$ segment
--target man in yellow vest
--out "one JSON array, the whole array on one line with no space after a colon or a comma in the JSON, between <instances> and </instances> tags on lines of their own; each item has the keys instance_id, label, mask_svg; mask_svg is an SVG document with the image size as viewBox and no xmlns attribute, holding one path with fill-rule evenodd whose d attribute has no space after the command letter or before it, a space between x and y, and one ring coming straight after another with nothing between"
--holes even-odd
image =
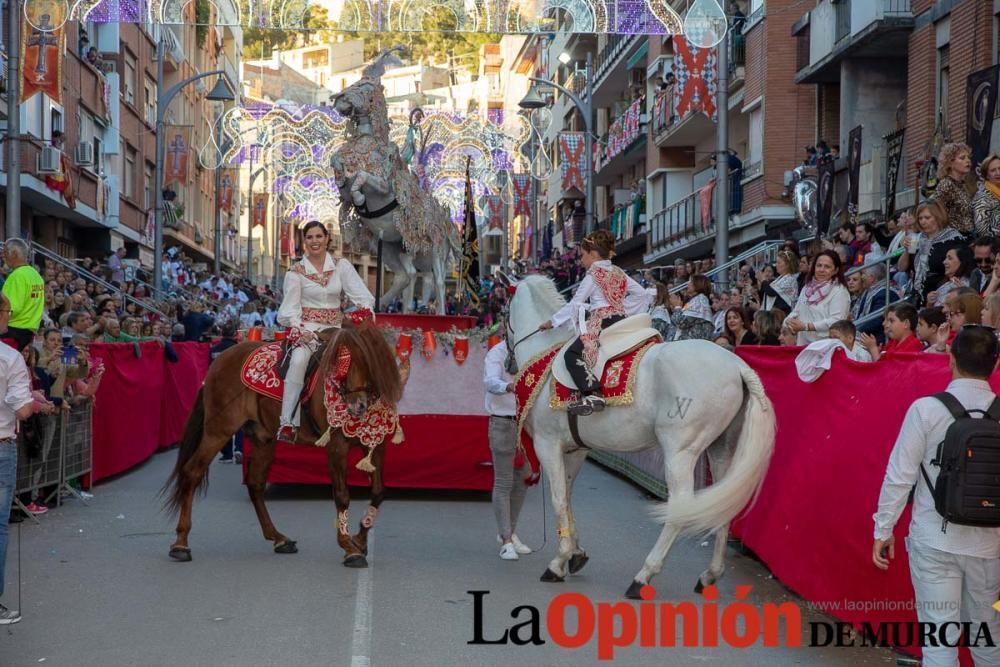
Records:
<instances>
[{"instance_id":1,"label":"man in yellow vest","mask_svg":"<svg viewBox=\"0 0 1000 667\"><path fill-rule=\"evenodd\" d=\"M44 310L44 280L35 268L28 263L29 247L23 239L11 238L3 244L3 259L11 270L3 285L2 292L11 303L11 315L7 331L7 337L16 341L19 352L31 344L40 325Z\"/></svg>"}]
</instances>

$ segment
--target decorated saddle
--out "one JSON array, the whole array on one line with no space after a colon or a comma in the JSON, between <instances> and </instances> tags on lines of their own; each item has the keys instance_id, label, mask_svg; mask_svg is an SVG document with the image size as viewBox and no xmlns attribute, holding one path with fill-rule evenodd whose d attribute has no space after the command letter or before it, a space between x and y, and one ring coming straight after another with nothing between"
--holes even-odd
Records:
<instances>
[{"instance_id":1,"label":"decorated saddle","mask_svg":"<svg viewBox=\"0 0 1000 667\"><path fill-rule=\"evenodd\" d=\"M241 382L248 388L259 394L281 402L284 392L284 379L279 371L286 352L285 346L282 342L266 343L250 354L244 363L240 374ZM300 401L306 401L312 394L319 380L317 370L311 365L305 380L305 388Z\"/></svg>"},{"instance_id":2,"label":"decorated saddle","mask_svg":"<svg viewBox=\"0 0 1000 667\"><path fill-rule=\"evenodd\" d=\"M652 327L652 320L648 314L642 313L625 318L601 331L596 361L590 371L595 377L600 378L605 398L611 398L619 389L618 385L627 378L622 375L622 370L627 366L632 368L632 361L628 353L637 351L646 344L661 342L661 338L657 330ZM566 366L565 351L573 342L572 338L561 348L560 353L555 356L552 365L552 374L556 383L566 391L576 392L577 388Z\"/></svg>"},{"instance_id":3,"label":"decorated saddle","mask_svg":"<svg viewBox=\"0 0 1000 667\"><path fill-rule=\"evenodd\" d=\"M316 446L324 447L328 444L330 429L340 430L346 437L356 439L369 453L355 466L364 472L372 473L375 469L371 460L375 448L391 436L394 444L402 442L404 436L399 421L398 411L381 397L370 403L364 414L357 416L350 413L343 395L343 384L350 368L351 356L347 348L342 346L324 379L311 361L307 372L304 391L300 400L303 404L310 398L322 379L328 428L315 442ZM252 353L244 363L240 376L244 385L260 395L280 401L282 397L285 384L280 372L281 363L287 351L285 344L276 342L263 345ZM322 347L313 357L318 360L322 355Z\"/></svg>"},{"instance_id":4,"label":"decorated saddle","mask_svg":"<svg viewBox=\"0 0 1000 667\"><path fill-rule=\"evenodd\" d=\"M557 345L536 356L520 371L515 379L515 396L517 409L518 445L518 454L526 456L532 468L532 475L529 481L536 480L540 469L531 438L524 428L527 416L534 405L541 390L547 381L551 383L550 408L556 410L566 410L569 404L578 398L578 392L571 382L567 383L555 373L556 366L561 364L562 374L566 374L563 359L564 345ZM602 393L609 406L630 406L634 401L634 390L639 364L647 351L662 340L654 329L649 329L644 336L639 334L643 327L634 327L634 339L623 335L614 346L604 346L602 337L602 355L607 354L608 358L600 360ZM631 346L623 349L626 342L631 342ZM643 323L640 318L635 324ZM605 331L611 331L617 324Z\"/></svg>"}]
</instances>

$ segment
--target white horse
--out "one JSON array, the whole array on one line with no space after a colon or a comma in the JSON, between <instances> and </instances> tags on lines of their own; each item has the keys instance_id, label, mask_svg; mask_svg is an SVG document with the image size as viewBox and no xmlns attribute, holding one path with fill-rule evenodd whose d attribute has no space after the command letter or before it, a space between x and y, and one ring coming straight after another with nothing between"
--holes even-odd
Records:
<instances>
[{"instance_id":1,"label":"white horse","mask_svg":"<svg viewBox=\"0 0 1000 667\"><path fill-rule=\"evenodd\" d=\"M738 357L708 341L682 341L654 346L641 360L636 381L635 402L629 407L613 407L579 420L579 436L588 447L610 452L637 452L656 446L663 447L669 500L654 506L652 515L664 525L658 540L625 594L628 598L638 599L640 588L658 573L672 544L679 535L715 532L716 540L710 567L701 574L695 591L713 583L724 574L724 558L730 521L753 501L767 471L774 445L775 425L774 411L757 374ZM548 378L525 418L525 428L533 437L535 449L549 484L557 522L559 551L540 580L555 583L578 571L587 561L586 553L579 547L570 500L572 484L589 450L577 447L571 435L566 414L549 408L550 386ZM571 332L561 329L533 333L565 303L550 279L530 275L518 285L508 312L508 346L512 346L518 368L524 368L529 359L568 339ZM694 490L694 470L699 457L707 451L714 483L705 489Z\"/></svg>"}]
</instances>

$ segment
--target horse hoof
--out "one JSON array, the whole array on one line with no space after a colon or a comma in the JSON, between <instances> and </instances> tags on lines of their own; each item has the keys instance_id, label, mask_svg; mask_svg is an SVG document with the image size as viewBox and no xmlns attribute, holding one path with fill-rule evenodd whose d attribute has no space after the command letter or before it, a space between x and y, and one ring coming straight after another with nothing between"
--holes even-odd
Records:
<instances>
[{"instance_id":1,"label":"horse hoof","mask_svg":"<svg viewBox=\"0 0 1000 667\"><path fill-rule=\"evenodd\" d=\"M296 541L292 540L288 540L284 542L275 546L274 548L274 552L280 554L291 554L298 553L297 545Z\"/></svg>"},{"instance_id":2,"label":"horse hoof","mask_svg":"<svg viewBox=\"0 0 1000 667\"><path fill-rule=\"evenodd\" d=\"M573 555L570 559L568 564L569 574L575 574L581 570L589 562L589 558L584 551Z\"/></svg>"},{"instance_id":3,"label":"horse hoof","mask_svg":"<svg viewBox=\"0 0 1000 667\"><path fill-rule=\"evenodd\" d=\"M192 557L190 548L184 547L172 547L169 553L169 557L173 560L179 562L191 562Z\"/></svg>"},{"instance_id":4,"label":"horse hoof","mask_svg":"<svg viewBox=\"0 0 1000 667\"><path fill-rule=\"evenodd\" d=\"M636 599L634 600L642 599L640 593L641 589L643 588L644 584L636 581L633 581L625 593L625 597L628 599Z\"/></svg>"},{"instance_id":5,"label":"horse hoof","mask_svg":"<svg viewBox=\"0 0 1000 667\"><path fill-rule=\"evenodd\" d=\"M694 593L700 595L703 591L705 587L700 578L699 578L696 583L695 587L694 588Z\"/></svg>"},{"instance_id":6,"label":"horse hoof","mask_svg":"<svg viewBox=\"0 0 1000 667\"><path fill-rule=\"evenodd\" d=\"M560 583L564 581L564 578L556 574L550 569L547 568L543 574L540 578L540 582L553 583Z\"/></svg>"},{"instance_id":7,"label":"horse hoof","mask_svg":"<svg viewBox=\"0 0 1000 667\"><path fill-rule=\"evenodd\" d=\"M364 555L358 554L353 554L345 558L343 563L345 567L359 569L368 568L368 563Z\"/></svg>"}]
</instances>

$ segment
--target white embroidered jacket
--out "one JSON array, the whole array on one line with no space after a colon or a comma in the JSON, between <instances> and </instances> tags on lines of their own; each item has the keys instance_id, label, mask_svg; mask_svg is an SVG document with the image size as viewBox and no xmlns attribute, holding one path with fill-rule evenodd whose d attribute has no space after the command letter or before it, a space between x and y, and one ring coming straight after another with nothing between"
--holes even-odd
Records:
<instances>
[{"instance_id":1,"label":"white embroidered jacket","mask_svg":"<svg viewBox=\"0 0 1000 667\"><path fill-rule=\"evenodd\" d=\"M283 326L308 329L314 332L340 325L343 318L341 308L344 295L359 307L374 309L375 299L350 262L342 258L336 260L327 254L323 272L318 272L308 259L304 258L286 273L284 284L284 298L278 312L277 321Z\"/></svg>"}]
</instances>

